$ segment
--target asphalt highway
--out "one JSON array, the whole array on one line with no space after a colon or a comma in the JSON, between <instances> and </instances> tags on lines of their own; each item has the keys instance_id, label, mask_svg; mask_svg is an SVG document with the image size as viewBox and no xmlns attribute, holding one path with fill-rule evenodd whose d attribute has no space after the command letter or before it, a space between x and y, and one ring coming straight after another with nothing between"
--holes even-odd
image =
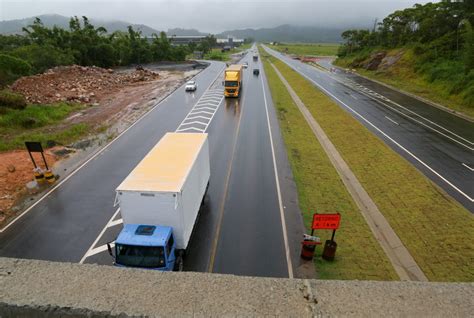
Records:
<instances>
[{"instance_id":1,"label":"asphalt highway","mask_svg":"<svg viewBox=\"0 0 474 318\"><path fill-rule=\"evenodd\" d=\"M474 123L427 104L419 100L355 75L339 71L335 73L323 70L301 62L266 47L268 52L281 60L308 79L316 86L322 90L365 126L437 184L469 210L474 213ZM330 67L329 63L323 66Z\"/></svg>"},{"instance_id":2,"label":"asphalt highway","mask_svg":"<svg viewBox=\"0 0 474 318\"><path fill-rule=\"evenodd\" d=\"M210 187L192 236L185 260L185 270L193 271L227 273L240 275L286 277L293 276L293 266L297 267L299 260L299 244L303 228L295 189L268 88L262 78L253 76L251 71L253 67L259 67L264 77L260 62L253 62L250 55L241 60L249 63L249 68L245 70L243 95L238 99L223 99L222 86L224 63L210 61L210 66L197 75L198 90L194 93L186 93L183 86L169 96L135 124L84 165L0 234L0 256L111 265L113 261L106 251L106 243L114 240L122 227L121 215L113 205L116 187L166 132L197 130L209 133L211 173ZM281 171L277 179L276 171ZM199 116L203 119L190 119Z\"/></svg>"}]
</instances>

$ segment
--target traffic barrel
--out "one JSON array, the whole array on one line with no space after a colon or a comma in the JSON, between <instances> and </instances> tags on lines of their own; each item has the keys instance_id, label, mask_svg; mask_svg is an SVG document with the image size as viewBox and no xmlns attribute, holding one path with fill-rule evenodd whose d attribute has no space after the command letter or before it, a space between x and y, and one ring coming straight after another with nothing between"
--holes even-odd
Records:
<instances>
[{"instance_id":1,"label":"traffic barrel","mask_svg":"<svg viewBox=\"0 0 474 318\"><path fill-rule=\"evenodd\" d=\"M34 169L33 170L35 179L37 183L43 183L45 181L45 177L43 172L41 168L36 168Z\"/></svg>"},{"instance_id":2,"label":"traffic barrel","mask_svg":"<svg viewBox=\"0 0 474 318\"><path fill-rule=\"evenodd\" d=\"M306 260L311 260L314 258L315 248L317 247L315 246L320 244L321 243L316 241L310 240L304 240L300 243L302 244L301 257L302 258Z\"/></svg>"},{"instance_id":3,"label":"traffic barrel","mask_svg":"<svg viewBox=\"0 0 474 318\"><path fill-rule=\"evenodd\" d=\"M47 182L51 184L55 182L55 177L51 170L46 170L44 174L44 177Z\"/></svg>"},{"instance_id":4,"label":"traffic barrel","mask_svg":"<svg viewBox=\"0 0 474 318\"><path fill-rule=\"evenodd\" d=\"M337 243L334 241L330 240L326 240L325 245L323 251L322 258L329 261L333 261L335 257L337 247Z\"/></svg>"}]
</instances>

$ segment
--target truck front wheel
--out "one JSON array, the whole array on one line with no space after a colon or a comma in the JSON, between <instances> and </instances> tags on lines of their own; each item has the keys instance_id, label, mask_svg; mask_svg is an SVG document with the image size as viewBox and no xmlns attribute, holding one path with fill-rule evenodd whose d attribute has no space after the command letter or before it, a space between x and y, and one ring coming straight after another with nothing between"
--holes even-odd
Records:
<instances>
[{"instance_id":1,"label":"truck front wheel","mask_svg":"<svg viewBox=\"0 0 474 318\"><path fill-rule=\"evenodd\" d=\"M175 265L174 266L174 271L179 271L179 272L183 271L184 267L183 254L185 254L181 251L178 251L176 257Z\"/></svg>"}]
</instances>

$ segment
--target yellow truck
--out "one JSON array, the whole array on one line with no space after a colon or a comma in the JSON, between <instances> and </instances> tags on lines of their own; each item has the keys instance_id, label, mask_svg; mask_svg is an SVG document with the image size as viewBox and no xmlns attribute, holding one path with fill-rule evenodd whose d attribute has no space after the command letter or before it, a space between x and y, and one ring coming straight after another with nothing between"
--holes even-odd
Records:
<instances>
[{"instance_id":1,"label":"yellow truck","mask_svg":"<svg viewBox=\"0 0 474 318\"><path fill-rule=\"evenodd\" d=\"M240 97L240 92L242 88L243 72L243 65L231 65L225 69L224 88L224 97Z\"/></svg>"}]
</instances>

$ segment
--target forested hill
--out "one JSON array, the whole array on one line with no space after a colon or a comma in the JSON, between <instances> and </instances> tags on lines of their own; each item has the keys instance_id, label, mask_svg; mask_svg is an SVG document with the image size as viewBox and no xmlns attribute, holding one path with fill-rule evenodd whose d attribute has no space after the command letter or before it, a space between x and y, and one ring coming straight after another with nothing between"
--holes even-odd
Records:
<instances>
[{"instance_id":1,"label":"forested hill","mask_svg":"<svg viewBox=\"0 0 474 318\"><path fill-rule=\"evenodd\" d=\"M377 71L373 74L383 79L384 75L393 84L399 81L402 87L417 89L428 97L452 106L473 115L474 111L474 1L443 1L437 3L417 4L410 8L394 12L386 17L371 30L346 30L341 34L346 43L340 47L338 64L355 68L364 68L369 71Z\"/></svg>"},{"instance_id":2,"label":"forested hill","mask_svg":"<svg viewBox=\"0 0 474 318\"><path fill-rule=\"evenodd\" d=\"M40 19L45 27L51 28L55 26L63 29L67 29L70 21L70 17L66 17L58 14L45 14L34 17L12 20L0 21L0 34L21 34L23 33L22 29L27 26L33 24L36 18ZM150 36L154 33L158 34L161 32L144 24L134 24L117 20L108 20L110 21L94 19L89 19L89 22L94 25L103 27L110 33L117 31L127 32L128 26L132 26L135 30L140 31L143 35Z\"/></svg>"},{"instance_id":3,"label":"forested hill","mask_svg":"<svg viewBox=\"0 0 474 318\"><path fill-rule=\"evenodd\" d=\"M226 37L231 35L240 38L252 38L260 42L298 42L313 43L317 42L332 43L336 43L342 40L340 35L343 30L342 28L328 28L313 26L303 26L281 25L273 28L245 29L232 30L223 32L217 35L217 37Z\"/></svg>"}]
</instances>

